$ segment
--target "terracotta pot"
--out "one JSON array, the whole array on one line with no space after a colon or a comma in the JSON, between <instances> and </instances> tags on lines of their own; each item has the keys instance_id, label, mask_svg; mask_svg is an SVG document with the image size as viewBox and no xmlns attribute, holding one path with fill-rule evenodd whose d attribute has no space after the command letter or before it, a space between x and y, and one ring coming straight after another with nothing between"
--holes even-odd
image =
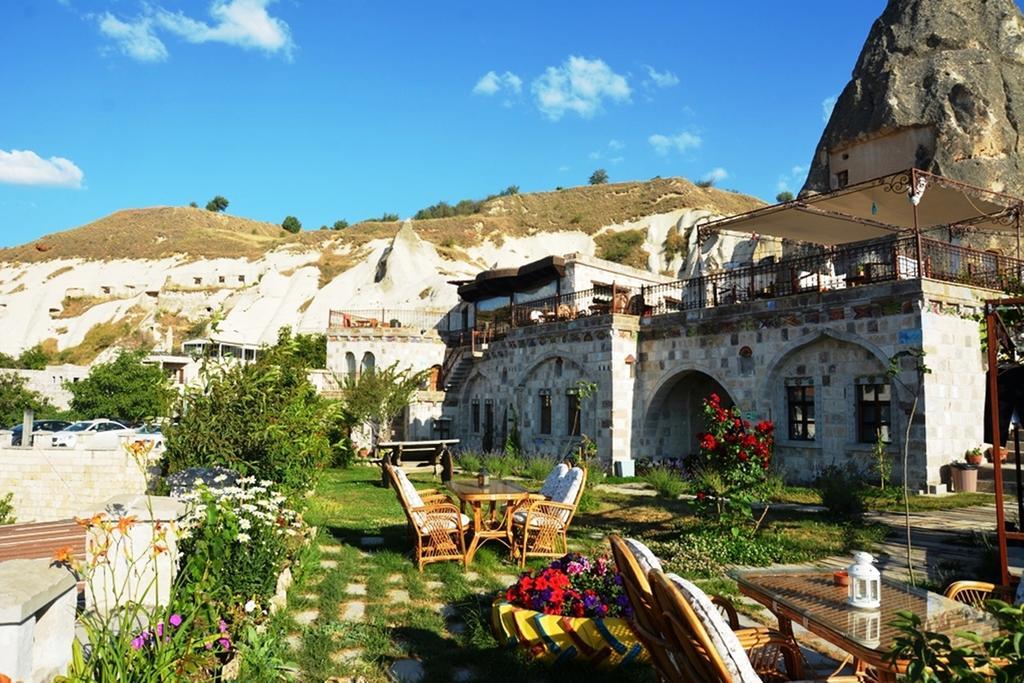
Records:
<instances>
[{"instance_id":1,"label":"terracotta pot","mask_svg":"<svg viewBox=\"0 0 1024 683\"><path fill-rule=\"evenodd\" d=\"M849 586L849 577L848 572L844 570L840 570L833 573L833 579L834 585L838 586L845 587Z\"/></svg>"},{"instance_id":2,"label":"terracotta pot","mask_svg":"<svg viewBox=\"0 0 1024 683\"><path fill-rule=\"evenodd\" d=\"M988 462L993 462L993 449L994 448L990 447L985 450L985 456ZM1007 451L1006 449L1000 449L1000 456L999 461L1001 462L1006 459Z\"/></svg>"},{"instance_id":3,"label":"terracotta pot","mask_svg":"<svg viewBox=\"0 0 1024 683\"><path fill-rule=\"evenodd\" d=\"M966 456L966 460L969 464L974 465L980 465L983 460L983 456L980 454L971 454Z\"/></svg>"}]
</instances>

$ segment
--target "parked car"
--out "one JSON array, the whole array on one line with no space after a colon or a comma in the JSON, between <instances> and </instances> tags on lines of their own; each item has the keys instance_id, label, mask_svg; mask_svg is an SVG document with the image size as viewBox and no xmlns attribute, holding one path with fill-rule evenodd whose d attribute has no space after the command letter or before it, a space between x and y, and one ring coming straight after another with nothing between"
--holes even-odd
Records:
<instances>
[{"instance_id":1,"label":"parked car","mask_svg":"<svg viewBox=\"0 0 1024 683\"><path fill-rule=\"evenodd\" d=\"M95 419L76 422L53 435L51 444L55 447L66 447L71 448L75 447L81 436L88 436L92 440L93 435L103 434L110 437L110 443L106 444L107 439L99 439L96 445L115 446L119 436L131 434L131 430L119 422L103 419Z\"/></svg>"},{"instance_id":2,"label":"parked car","mask_svg":"<svg viewBox=\"0 0 1024 683\"><path fill-rule=\"evenodd\" d=\"M43 432L58 432L71 425L71 422L63 420L37 420L33 422L32 433ZM22 443L23 424L19 423L11 428L12 434L12 445L19 447Z\"/></svg>"},{"instance_id":3,"label":"parked car","mask_svg":"<svg viewBox=\"0 0 1024 683\"><path fill-rule=\"evenodd\" d=\"M144 424L134 429L134 435L129 438L129 441L136 442L152 442L152 449L157 450L164 449L164 437L160 425L156 424Z\"/></svg>"}]
</instances>

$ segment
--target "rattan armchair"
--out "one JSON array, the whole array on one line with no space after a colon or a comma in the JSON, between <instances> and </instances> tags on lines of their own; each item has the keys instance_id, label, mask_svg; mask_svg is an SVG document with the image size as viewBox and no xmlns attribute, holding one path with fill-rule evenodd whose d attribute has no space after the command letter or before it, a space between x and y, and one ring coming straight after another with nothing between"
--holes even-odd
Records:
<instances>
[{"instance_id":1,"label":"rattan armchair","mask_svg":"<svg viewBox=\"0 0 1024 683\"><path fill-rule=\"evenodd\" d=\"M458 560L465 564L465 537L470 521L445 495L436 493L423 498L400 469L385 463L385 470L391 482L408 521L411 534L415 541L415 550L418 567L421 573L424 565L432 562Z\"/></svg>"},{"instance_id":2,"label":"rattan armchair","mask_svg":"<svg viewBox=\"0 0 1024 683\"><path fill-rule=\"evenodd\" d=\"M560 481L550 498L537 494L532 494L524 499L517 509L506 514L509 536L512 540L512 555L523 567L528 557L560 557L568 552L567 533L585 487L587 474L584 468L574 467Z\"/></svg>"},{"instance_id":3,"label":"rattan armchair","mask_svg":"<svg viewBox=\"0 0 1024 683\"><path fill-rule=\"evenodd\" d=\"M778 670L764 670L758 656L752 654L748 647L750 643L763 647L768 646L800 656L796 641L764 629L756 637L742 638L738 632L734 641L727 631L708 631L708 614L701 615L701 606L690 602L680 589L678 578L672 578L655 568L649 575L654 612L665 630L661 634L679 677L668 680L690 683L747 683L760 680L765 683L795 679ZM827 679L830 683L855 683L861 679L855 676L833 676Z\"/></svg>"}]
</instances>

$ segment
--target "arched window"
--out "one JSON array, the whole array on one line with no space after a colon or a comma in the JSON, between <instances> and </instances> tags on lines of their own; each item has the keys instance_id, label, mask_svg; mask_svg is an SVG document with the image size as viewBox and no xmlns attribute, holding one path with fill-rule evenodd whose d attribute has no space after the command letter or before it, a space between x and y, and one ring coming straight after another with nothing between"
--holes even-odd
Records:
<instances>
[{"instance_id":1,"label":"arched window","mask_svg":"<svg viewBox=\"0 0 1024 683\"><path fill-rule=\"evenodd\" d=\"M361 373L372 372L375 367L375 359L374 355L370 352L365 352L363 355L360 370Z\"/></svg>"},{"instance_id":2,"label":"arched window","mask_svg":"<svg viewBox=\"0 0 1024 683\"><path fill-rule=\"evenodd\" d=\"M346 375L353 380L356 377L357 369L355 354L351 352L346 352L345 357L345 367Z\"/></svg>"}]
</instances>

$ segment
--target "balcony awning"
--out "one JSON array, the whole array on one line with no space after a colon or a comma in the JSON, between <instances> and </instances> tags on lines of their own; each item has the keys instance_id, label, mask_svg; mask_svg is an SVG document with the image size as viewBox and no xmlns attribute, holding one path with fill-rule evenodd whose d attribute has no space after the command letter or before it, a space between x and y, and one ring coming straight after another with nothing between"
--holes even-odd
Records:
<instances>
[{"instance_id":1,"label":"balcony awning","mask_svg":"<svg viewBox=\"0 0 1024 683\"><path fill-rule=\"evenodd\" d=\"M502 268L485 271L478 274L474 280L451 282L457 285L460 298L465 301L475 301L494 296L508 296L517 291L528 290L559 278L563 276L565 271L565 259L559 256L549 256L516 268Z\"/></svg>"},{"instance_id":2,"label":"balcony awning","mask_svg":"<svg viewBox=\"0 0 1024 683\"><path fill-rule=\"evenodd\" d=\"M1014 233L1022 199L972 186L914 169L855 184L841 190L801 198L708 223L701 227L702 236L721 230L761 234L799 241L830 245L855 242L918 228L926 233L960 226L983 231Z\"/></svg>"}]
</instances>

